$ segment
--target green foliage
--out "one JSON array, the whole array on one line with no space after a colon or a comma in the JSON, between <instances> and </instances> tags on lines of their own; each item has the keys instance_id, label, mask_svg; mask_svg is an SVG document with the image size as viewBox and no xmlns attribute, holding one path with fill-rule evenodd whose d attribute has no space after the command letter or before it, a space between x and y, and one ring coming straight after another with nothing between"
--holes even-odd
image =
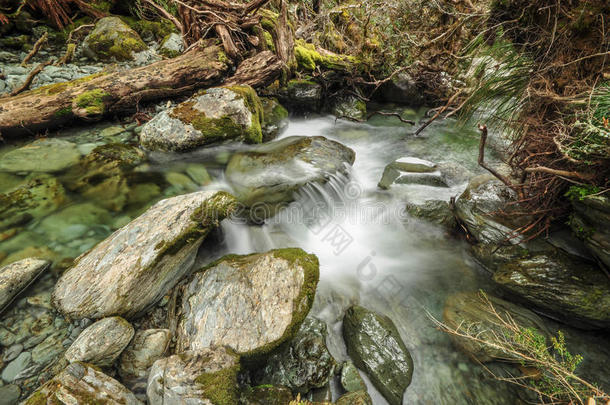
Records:
<instances>
[{"instance_id":1,"label":"green foliage","mask_svg":"<svg viewBox=\"0 0 610 405\"><path fill-rule=\"evenodd\" d=\"M571 200L583 201L586 196L599 193L601 191L598 187L591 185L581 185L577 186L571 186L568 190L565 195L567 197Z\"/></svg>"}]
</instances>

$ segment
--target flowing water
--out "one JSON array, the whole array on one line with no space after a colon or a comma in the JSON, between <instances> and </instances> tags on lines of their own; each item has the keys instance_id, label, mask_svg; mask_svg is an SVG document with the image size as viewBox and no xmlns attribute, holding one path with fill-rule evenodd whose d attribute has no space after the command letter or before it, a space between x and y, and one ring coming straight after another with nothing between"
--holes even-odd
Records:
<instances>
[{"instance_id":1,"label":"flowing water","mask_svg":"<svg viewBox=\"0 0 610 405\"><path fill-rule=\"evenodd\" d=\"M228 253L242 254L282 247L299 247L319 257L321 276L312 315L325 320L329 328L329 348L338 361L348 358L341 336L341 320L346 307L356 303L389 316L394 321L414 359L413 381L406 392L404 403L457 404L513 404L520 394L507 384L495 381L483 369L455 350L447 336L435 329L430 317L441 318L444 301L449 294L462 291L493 290L488 277L470 257L466 243L446 234L441 228L409 217L404 211L405 202L432 199L448 200L462 192L469 177L482 173L476 164L478 133L473 129L460 128L452 121L433 123L419 138L411 135L412 129L391 117L376 117L365 124L337 121L332 117L312 117L305 119L293 119L280 138L295 135L321 135L345 144L356 152L356 160L348 175L336 175L323 185L313 184L302 188L291 205L263 225L249 225L236 220L223 222L221 236L217 244L203 246L198 262L202 264ZM160 198L190 191L198 186L184 176L196 165L204 165L214 181L203 188L231 189L223 178L223 168L232 152L248 148L242 145L224 145L186 154L152 154L147 166L136 169L173 181L164 189L140 189L141 198L130 197L125 209L99 216L85 224L74 222L63 225L59 215L52 228L39 226L45 219L37 219L0 244L0 255L18 257L26 249L52 251L58 258L75 257L128 221ZM405 155L433 161L454 174L454 181L446 188L416 185L401 185L384 192L377 187L385 165ZM128 132L105 137L100 135L101 127L63 131L63 138L78 144L79 148L89 150L96 145L113 141L129 142L134 136ZM73 206L93 201L71 193L64 204ZM590 362L590 366L602 368L608 352ZM369 383L375 405L387 403ZM507 365L491 365L492 370L500 374L510 371ZM589 338L577 335L584 347ZM51 276L44 288L50 289L54 280ZM73 232L61 232L69 224ZM422 116L414 111L410 111L414 118Z\"/></svg>"}]
</instances>

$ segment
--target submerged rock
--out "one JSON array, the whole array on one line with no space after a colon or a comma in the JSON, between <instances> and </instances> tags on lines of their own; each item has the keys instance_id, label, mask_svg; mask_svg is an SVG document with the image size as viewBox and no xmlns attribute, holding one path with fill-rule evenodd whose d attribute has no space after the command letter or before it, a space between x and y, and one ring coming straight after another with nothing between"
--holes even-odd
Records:
<instances>
[{"instance_id":1,"label":"submerged rock","mask_svg":"<svg viewBox=\"0 0 610 405\"><path fill-rule=\"evenodd\" d=\"M498 180L490 176L483 175L472 179L466 189L456 201L456 215L478 242L485 243L501 243L510 239L510 243L519 243L522 238L518 236L511 239L514 230L527 223L527 218L511 216L510 211L516 209L515 205L508 204L516 201L516 193Z\"/></svg>"},{"instance_id":2,"label":"submerged rock","mask_svg":"<svg viewBox=\"0 0 610 405\"><path fill-rule=\"evenodd\" d=\"M33 219L39 218L49 214L54 211L67 200L64 187L57 179L49 175L43 174L29 176L25 183L8 193L4 194L0 194L0 230L2 230L28 223Z\"/></svg>"},{"instance_id":3,"label":"submerged rock","mask_svg":"<svg viewBox=\"0 0 610 405\"><path fill-rule=\"evenodd\" d=\"M306 393L312 389L327 386L334 373L336 363L326 347L327 326L324 322L314 318L306 318L294 338L268 357L265 366L255 373L255 380L257 385L266 384L288 387L294 392Z\"/></svg>"},{"instance_id":4,"label":"submerged rock","mask_svg":"<svg viewBox=\"0 0 610 405\"><path fill-rule=\"evenodd\" d=\"M247 357L267 354L294 335L309 311L314 297L319 275L318 261L316 257L296 248L272 250L268 252L243 256L228 255L193 275L182 289L182 312L178 321L176 351L198 350L215 345L229 346L239 354Z\"/></svg>"},{"instance_id":5,"label":"submerged rock","mask_svg":"<svg viewBox=\"0 0 610 405\"><path fill-rule=\"evenodd\" d=\"M375 386L391 405L398 405L402 404L403 393L411 381L413 370L413 361L393 322L387 317L368 310L359 306L352 306L347 310L343 320L343 335L350 357L358 367L366 372Z\"/></svg>"},{"instance_id":6,"label":"submerged rock","mask_svg":"<svg viewBox=\"0 0 610 405\"><path fill-rule=\"evenodd\" d=\"M70 364L59 374L38 389L23 402L24 405L55 404L55 403L92 404L111 403L127 405L138 405L142 403L136 399L134 395L117 381L101 372L94 366L79 362Z\"/></svg>"},{"instance_id":7,"label":"submerged rock","mask_svg":"<svg viewBox=\"0 0 610 405\"><path fill-rule=\"evenodd\" d=\"M4 154L0 160L0 172L9 172L13 173L26 172L38 172L53 173L62 171L78 163L81 156L76 144L64 140L53 138L48 139L45 138L34 141L20 148L16 149Z\"/></svg>"},{"instance_id":8,"label":"submerged rock","mask_svg":"<svg viewBox=\"0 0 610 405\"><path fill-rule=\"evenodd\" d=\"M168 110L162 112L144 125L140 134L140 142L145 149L165 151L186 151L210 144L230 140L240 140L250 143L260 143L262 139L263 110L262 105L254 89L249 86L234 86L207 89L187 100Z\"/></svg>"},{"instance_id":9,"label":"submerged rock","mask_svg":"<svg viewBox=\"0 0 610 405\"><path fill-rule=\"evenodd\" d=\"M87 36L84 40L82 50L89 57L95 60L110 60L114 59L118 61L134 60L134 52L139 52L148 49L146 45L135 31L133 30L118 17L111 16L103 18L97 21L95 28Z\"/></svg>"},{"instance_id":10,"label":"submerged rock","mask_svg":"<svg viewBox=\"0 0 610 405\"><path fill-rule=\"evenodd\" d=\"M50 261L34 258L28 258L7 265L0 268L0 314L4 311L17 295L33 282L37 277L50 267Z\"/></svg>"},{"instance_id":11,"label":"submerged rock","mask_svg":"<svg viewBox=\"0 0 610 405\"><path fill-rule=\"evenodd\" d=\"M293 193L306 184L313 182L324 183L334 174L347 171L347 166L353 164L355 157L354 151L337 142L329 140L323 137L301 137L293 136L259 146L250 151L234 154L226 167L226 178L237 194L238 200L248 207L258 206L266 211L260 213L262 218L271 215L276 206L293 200Z\"/></svg>"},{"instance_id":12,"label":"submerged rock","mask_svg":"<svg viewBox=\"0 0 610 405\"><path fill-rule=\"evenodd\" d=\"M118 371L124 384L134 392L138 398L146 396L147 381L150 369L155 361L163 357L168 348L171 337L171 332L167 329L149 329L138 331L129 345L121 355L119 363Z\"/></svg>"},{"instance_id":13,"label":"submerged rock","mask_svg":"<svg viewBox=\"0 0 610 405\"><path fill-rule=\"evenodd\" d=\"M428 200L423 202L411 202L407 203L405 209L411 216L422 219L426 221L452 229L456 227L457 223L452 209L448 202L439 200Z\"/></svg>"},{"instance_id":14,"label":"submerged rock","mask_svg":"<svg viewBox=\"0 0 610 405\"><path fill-rule=\"evenodd\" d=\"M529 310L496 297L486 294L473 292L471 293L459 293L449 296L446 301L443 314L443 321L449 328L467 330L484 340L493 341L495 336L505 337L507 330L501 327L499 323L510 319L523 328L531 328L549 341L548 332L541 318ZM515 360L515 357L499 349L467 339L462 338L449 334L456 346L480 362L487 362L497 360ZM494 309L501 319L494 315Z\"/></svg>"},{"instance_id":15,"label":"submerged rock","mask_svg":"<svg viewBox=\"0 0 610 405\"><path fill-rule=\"evenodd\" d=\"M65 174L62 178L68 189L82 195L86 198L107 209L120 212L128 201L130 176L132 176L132 169L146 161L146 154L135 146L113 143L96 147L76 166Z\"/></svg>"},{"instance_id":16,"label":"submerged rock","mask_svg":"<svg viewBox=\"0 0 610 405\"><path fill-rule=\"evenodd\" d=\"M378 186L380 189L388 189L395 184L415 184L439 187L448 187L440 171L436 169L437 165L431 162L422 159L411 157L405 157L388 164L385 168Z\"/></svg>"},{"instance_id":17,"label":"submerged rock","mask_svg":"<svg viewBox=\"0 0 610 405\"><path fill-rule=\"evenodd\" d=\"M111 221L110 213L106 210L92 203L82 203L68 206L60 211L46 217L41 221L37 227L37 231L44 232L47 239L64 243L82 237L85 233L89 232L92 226L101 225L105 225Z\"/></svg>"},{"instance_id":18,"label":"submerged rock","mask_svg":"<svg viewBox=\"0 0 610 405\"><path fill-rule=\"evenodd\" d=\"M280 134L288 125L288 112L275 98L267 97L261 97L261 101L264 114L264 118L262 128L263 142L267 142L270 141Z\"/></svg>"},{"instance_id":19,"label":"submerged rock","mask_svg":"<svg viewBox=\"0 0 610 405\"><path fill-rule=\"evenodd\" d=\"M197 250L207 233L235 209L235 199L225 192L207 191L178 196L160 201L150 208L146 212L76 259L74 266L63 274L57 283L53 295L54 305L63 313L71 318L99 318L116 315L128 318L136 317L157 301L189 271L194 261Z\"/></svg>"},{"instance_id":20,"label":"submerged rock","mask_svg":"<svg viewBox=\"0 0 610 405\"><path fill-rule=\"evenodd\" d=\"M581 198L576 198L572 199L572 205L574 209L570 223L573 231L577 236L583 240L586 245L601 262L608 268L610 268L610 198L606 195L602 194L600 195L588 195Z\"/></svg>"},{"instance_id":21,"label":"submerged rock","mask_svg":"<svg viewBox=\"0 0 610 405\"><path fill-rule=\"evenodd\" d=\"M80 361L90 363L97 366L111 366L131 340L134 334L134 330L132 326L122 318L117 316L102 319L94 323L85 329L77 338L67 350L64 356L70 363Z\"/></svg>"},{"instance_id":22,"label":"submerged rock","mask_svg":"<svg viewBox=\"0 0 610 405\"><path fill-rule=\"evenodd\" d=\"M188 351L158 360L153 364L150 374L147 391L148 403L152 405L177 405L181 404L198 405L222 405L237 404L238 396L237 374L240 368L239 357L231 351L221 347L212 347L195 351Z\"/></svg>"}]
</instances>

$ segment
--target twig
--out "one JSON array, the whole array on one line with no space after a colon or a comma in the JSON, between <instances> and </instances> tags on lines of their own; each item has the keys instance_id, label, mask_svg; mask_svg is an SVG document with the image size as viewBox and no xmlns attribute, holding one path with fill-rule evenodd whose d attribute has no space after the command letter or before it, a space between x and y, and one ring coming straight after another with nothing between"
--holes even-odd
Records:
<instances>
[{"instance_id":1,"label":"twig","mask_svg":"<svg viewBox=\"0 0 610 405\"><path fill-rule=\"evenodd\" d=\"M591 180L594 176L591 174L586 174L578 172L561 170L551 168L543 166L538 166L536 167L532 167L524 168L525 172L531 173L538 172L550 174L558 176L564 177L575 178L573 177L579 178L583 180Z\"/></svg>"},{"instance_id":2,"label":"twig","mask_svg":"<svg viewBox=\"0 0 610 405\"><path fill-rule=\"evenodd\" d=\"M55 65L60 66L70 62L73 58L76 47L76 44L70 43L68 43L67 46L66 51L63 56Z\"/></svg>"},{"instance_id":3,"label":"twig","mask_svg":"<svg viewBox=\"0 0 610 405\"><path fill-rule=\"evenodd\" d=\"M86 25L82 25L76 28L71 31L70 32L66 41L66 43L70 43L74 34L80 30L84 28L91 28L95 26L94 24L84 24Z\"/></svg>"},{"instance_id":4,"label":"twig","mask_svg":"<svg viewBox=\"0 0 610 405\"><path fill-rule=\"evenodd\" d=\"M396 117L397 118L402 122L405 123L412 125L416 125L414 121L405 119L401 117L399 113L393 112L388 112L376 111L369 114L366 119L363 120L356 118L343 115L344 116L338 116L337 119L345 119L356 122L365 123L371 118L376 115Z\"/></svg>"},{"instance_id":5,"label":"twig","mask_svg":"<svg viewBox=\"0 0 610 405\"><path fill-rule=\"evenodd\" d=\"M55 61L52 59L40 64L30 72L23 84L18 88L12 91L10 94L11 97L16 95L28 89L36 75L40 73L45 67L53 63Z\"/></svg>"},{"instance_id":6,"label":"twig","mask_svg":"<svg viewBox=\"0 0 610 405\"><path fill-rule=\"evenodd\" d=\"M490 166L485 163L484 158L486 140L488 135L487 125L478 124L478 128L481 133L480 143L479 145L478 164L488 171L494 176L504 183L507 186L521 194L519 190L512 183L508 178L502 175Z\"/></svg>"},{"instance_id":7,"label":"twig","mask_svg":"<svg viewBox=\"0 0 610 405\"><path fill-rule=\"evenodd\" d=\"M439 109L435 115L425 123L417 130L415 131L414 135L418 135L428 126L440 116L453 102L457 96L458 96L462 93L463 89L461 89L453 95L443 107Z\"/></svg>"},{"instance_id":8,"label":"twig","mask_svg":"<svg viewBox=\"0 0 610 405\"><path fill-rule=\"evenodd\" d=\"M26 66L31 59L36 55L44 43L47 41L48 37L48 32L45 31L43 35L38 39L33 48L23 60L21 64L21 66Z\"/></svg>"}]
</instances>

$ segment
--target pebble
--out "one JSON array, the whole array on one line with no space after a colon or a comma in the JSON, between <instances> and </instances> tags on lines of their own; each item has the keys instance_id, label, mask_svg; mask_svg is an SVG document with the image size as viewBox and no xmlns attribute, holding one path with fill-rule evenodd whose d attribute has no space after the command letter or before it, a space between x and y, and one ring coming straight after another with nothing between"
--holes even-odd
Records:
<instances>
[{"instance_id":1,"label":"pebble","mask_svg":"<svg viewBox=\"0 0 610 405\"><path fill-rule=\"evenodd\" d=\"M7 365L2 372L1 376L4 381L9 383L14 381L15 377L24 370L30 366L32 360L32 356L30 352L22 352L19 356Z\"/></svg>"},{"instance_id":2,"label":"pebble","mask_svg":"<svg viewBox=\"0 0 610 405\"><path fill-rule=\"evenodd\" d=\"M17 403L21 394L21 390L18 386L13 384L11 384L0 387L0 405L12 405Z\"/></svg>"},{"instance_id":3,"label":"pebble","mask_svg":"<svg viewBox=\"0 0 610 405\"><path fill-rule=\"evenodd\" d=\"M2 359L5 363L13 360L18 357L18 355L22 352L24 348L22 344L15 344L11 346L6 350Z\"/></svg>"}]
</instances>

